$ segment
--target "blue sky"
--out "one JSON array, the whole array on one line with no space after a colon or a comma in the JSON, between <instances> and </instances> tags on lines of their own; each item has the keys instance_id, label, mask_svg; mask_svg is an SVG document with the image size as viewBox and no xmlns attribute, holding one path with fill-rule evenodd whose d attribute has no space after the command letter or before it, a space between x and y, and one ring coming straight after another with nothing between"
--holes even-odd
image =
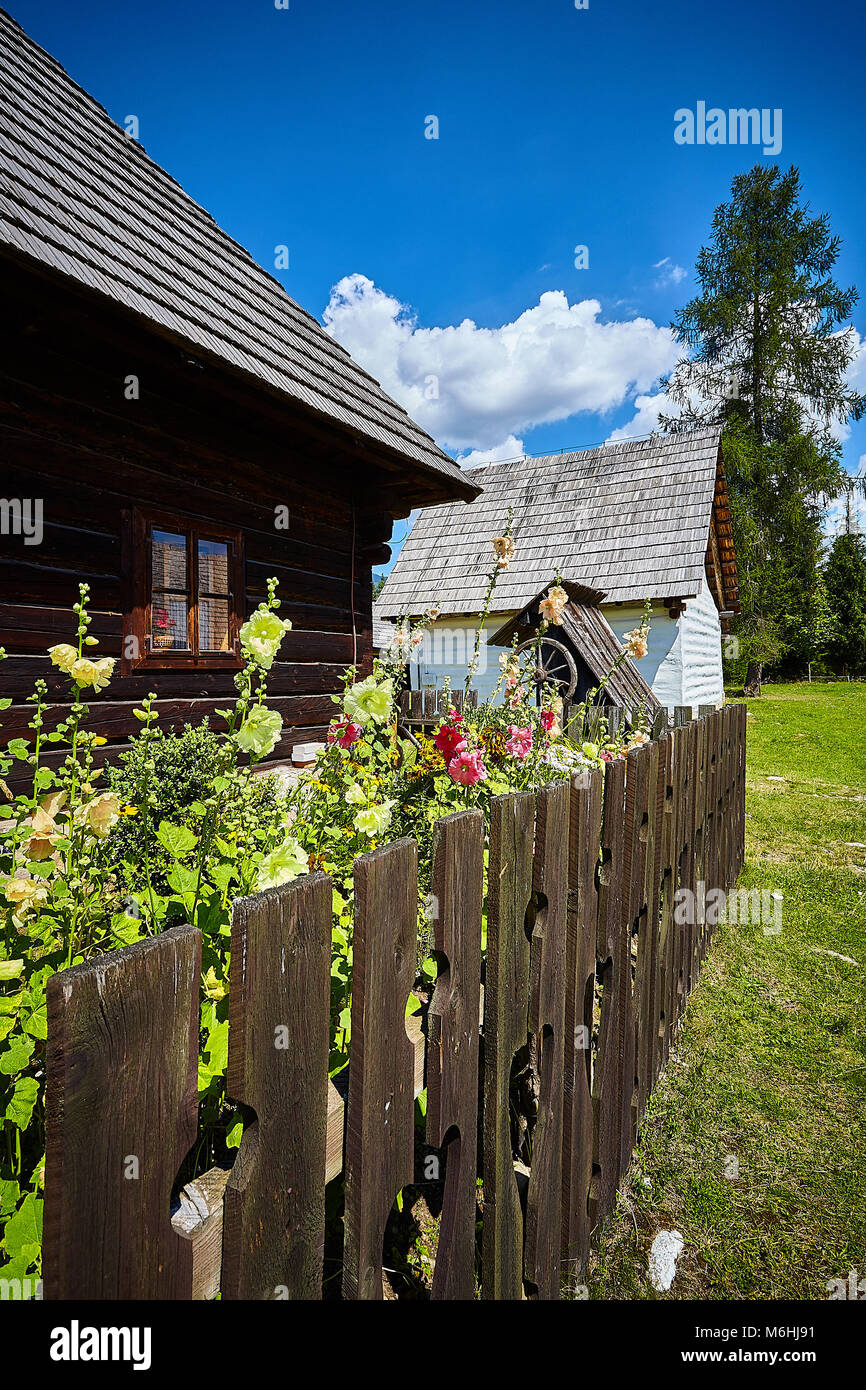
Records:
<instances>
[{"instance_id":1,"label":"blue sky","mask_svg":"<svg viewBox=\"0 0 866 1390\"><path fill-rule=\"evenodd\" d=\"M827 211L843 243L836 278L866 290L863 55L866 19L859 3L737 0L706 7L689 0L593 0L581 11L569 0L444 0L429 4L399 0L290 0L286 11L269 0L151 0L143 7L97 1L5 0L14 18L120 121L134 113L145 148L260 262L273 271L275 246L289 247L289 269L275 272L292 296L321 319L452 454L499 458L600 442L619 430L642 433L652 418L653 383L673 358L667 327L674 309L694 293L693 262L734 174L767 157L755 145L680 146L673 139L675 110L696 105L782 109L781 163L799 166L806 195L816 211ZM855 472L866 454L866 421L844 439L846 465ZM866 303L859 304L852 322L866 339ZM575 269L575 246L588 247L589 268ZM425 119L438 117L439 139L425 139ZM866 388L866 353L856 379Z\"/></svg>"}]
</instances>

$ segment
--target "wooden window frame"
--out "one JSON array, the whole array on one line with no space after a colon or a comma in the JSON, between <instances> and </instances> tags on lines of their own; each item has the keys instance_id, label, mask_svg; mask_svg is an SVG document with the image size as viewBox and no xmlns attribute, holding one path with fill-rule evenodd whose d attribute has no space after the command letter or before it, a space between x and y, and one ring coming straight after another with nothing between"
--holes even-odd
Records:
<instances>
[{"instance_id":1,"label":"wooden window frame","mask_svg":"<svg viewBox=\"0 0 866 1390\"><path fill-rule=\"evenodd\" d=\"M239 634L245 606L245 563L242 531L201 520L197 517L155 509L134 507L123 513L123 565L127 583L127 596L124 606L122 675L145 670L238 670L243 665ZM152 571L151 538L154 529L183 534L187 545L187 576L189 600L187 613L189 650L154 649L150 647L152 612ZM214 541L228 544L230 548L229 575L229 637L231 649L227 652L198 652L198 541ZM137 642L138 657L127 657L130 636Z\"/></svg>"}]
</instances>

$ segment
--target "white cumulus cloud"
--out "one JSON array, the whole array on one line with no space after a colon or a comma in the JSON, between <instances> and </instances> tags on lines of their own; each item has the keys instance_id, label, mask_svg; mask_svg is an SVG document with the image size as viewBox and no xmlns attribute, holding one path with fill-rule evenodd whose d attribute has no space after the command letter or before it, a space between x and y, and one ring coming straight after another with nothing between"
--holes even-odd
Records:
<instances>
[{"instance_id":1,"label":"white cumulus cloud","mask_svg":"<svg viewBox=\"0 0 866 1390\"><path fill-rule=\"evenodd\" d=\"M580 413L607 413L649 390L675 364L678 354L669 329L645 317L602 323L600 302L590 299L570 304L564 291L548 291L513 321L493 328L481 328L470 319L444 327L422 328L410 308L360 274L352 274L335 284L322 319L327 329L442 446L467 452L469 465L522 453L520 435L536 426L565 420Z\"/></svg>"}]
</instances>

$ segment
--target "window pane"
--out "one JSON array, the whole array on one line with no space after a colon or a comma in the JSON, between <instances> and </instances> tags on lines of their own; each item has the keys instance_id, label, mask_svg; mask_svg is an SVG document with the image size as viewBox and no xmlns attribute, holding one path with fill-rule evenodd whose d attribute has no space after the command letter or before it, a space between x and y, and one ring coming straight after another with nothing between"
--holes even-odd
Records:
<instances>
[{"instance_id":1,"label":"window pane","mask_svg":"<svg viewBox=\"0 0 866 1390\"><path fill-rule=\"evenodd\" d=\"M199 592L224 595L229 594L228 544L205 540L198 540Z\"/></svg>"},{"instance_id":2,"label":"window pane","mask_svg":"<svg viewBox=\"0 0 866 1390\"><path fill-rule=\"evenodd\" d=\"M201 651L220 652L229 651L229 605L227 600L204 598L199 600L199 646Z\"/></svg>"},{"instance_id":3,"label":"window pane","mask_svg":"<svg viewBox=\"0 0 866 1390\"><path fill-rule=\"evenodd\" d=\"M151 624L152 648L162 650L188 650L188 605L186 596L154 591L152 598L152 611Z\"/></svg>"},{"instance_id":4,"label":"window pane","mask_svg":"<svg viewBox=\"0 0 866 1390\"><path fill-rule=\"evenodd\" d=\"M187 591L187 569L186 536L154 529L152 533L152 590L174 589L183 592Z\"/></svg>"}]
</instances>

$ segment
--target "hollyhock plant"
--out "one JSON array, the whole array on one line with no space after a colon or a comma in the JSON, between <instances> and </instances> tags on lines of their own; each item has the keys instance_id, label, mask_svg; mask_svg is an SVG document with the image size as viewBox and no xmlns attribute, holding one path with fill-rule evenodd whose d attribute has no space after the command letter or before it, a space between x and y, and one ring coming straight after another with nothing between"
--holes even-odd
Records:
<instances>
[{"instance_id":1,"label":"hollyhock plant","mask_svg":"<svg viewBox=\"0 0 866 1390\"><path fill-rule=\"evenodd\" d=\"M506 742L506 750L512 756L522 761L528 756L532 749L533 738L531 726L523 726L508 725L508 731L510 736Z\"/></svg>"},{"instance_id":2,"label":"hollyhock plant","mask_svg":"<svg viewBox=\"0 0 866 1390\"><path fill-rule=\"evenodd\" d=\"M487 779L487 771L483 761L482 752L478 749L469 750L464 748L448 763L448 772L453 781L459 785L466 787L473 787L479 782Z\"/></svg>"}]
</instances>

